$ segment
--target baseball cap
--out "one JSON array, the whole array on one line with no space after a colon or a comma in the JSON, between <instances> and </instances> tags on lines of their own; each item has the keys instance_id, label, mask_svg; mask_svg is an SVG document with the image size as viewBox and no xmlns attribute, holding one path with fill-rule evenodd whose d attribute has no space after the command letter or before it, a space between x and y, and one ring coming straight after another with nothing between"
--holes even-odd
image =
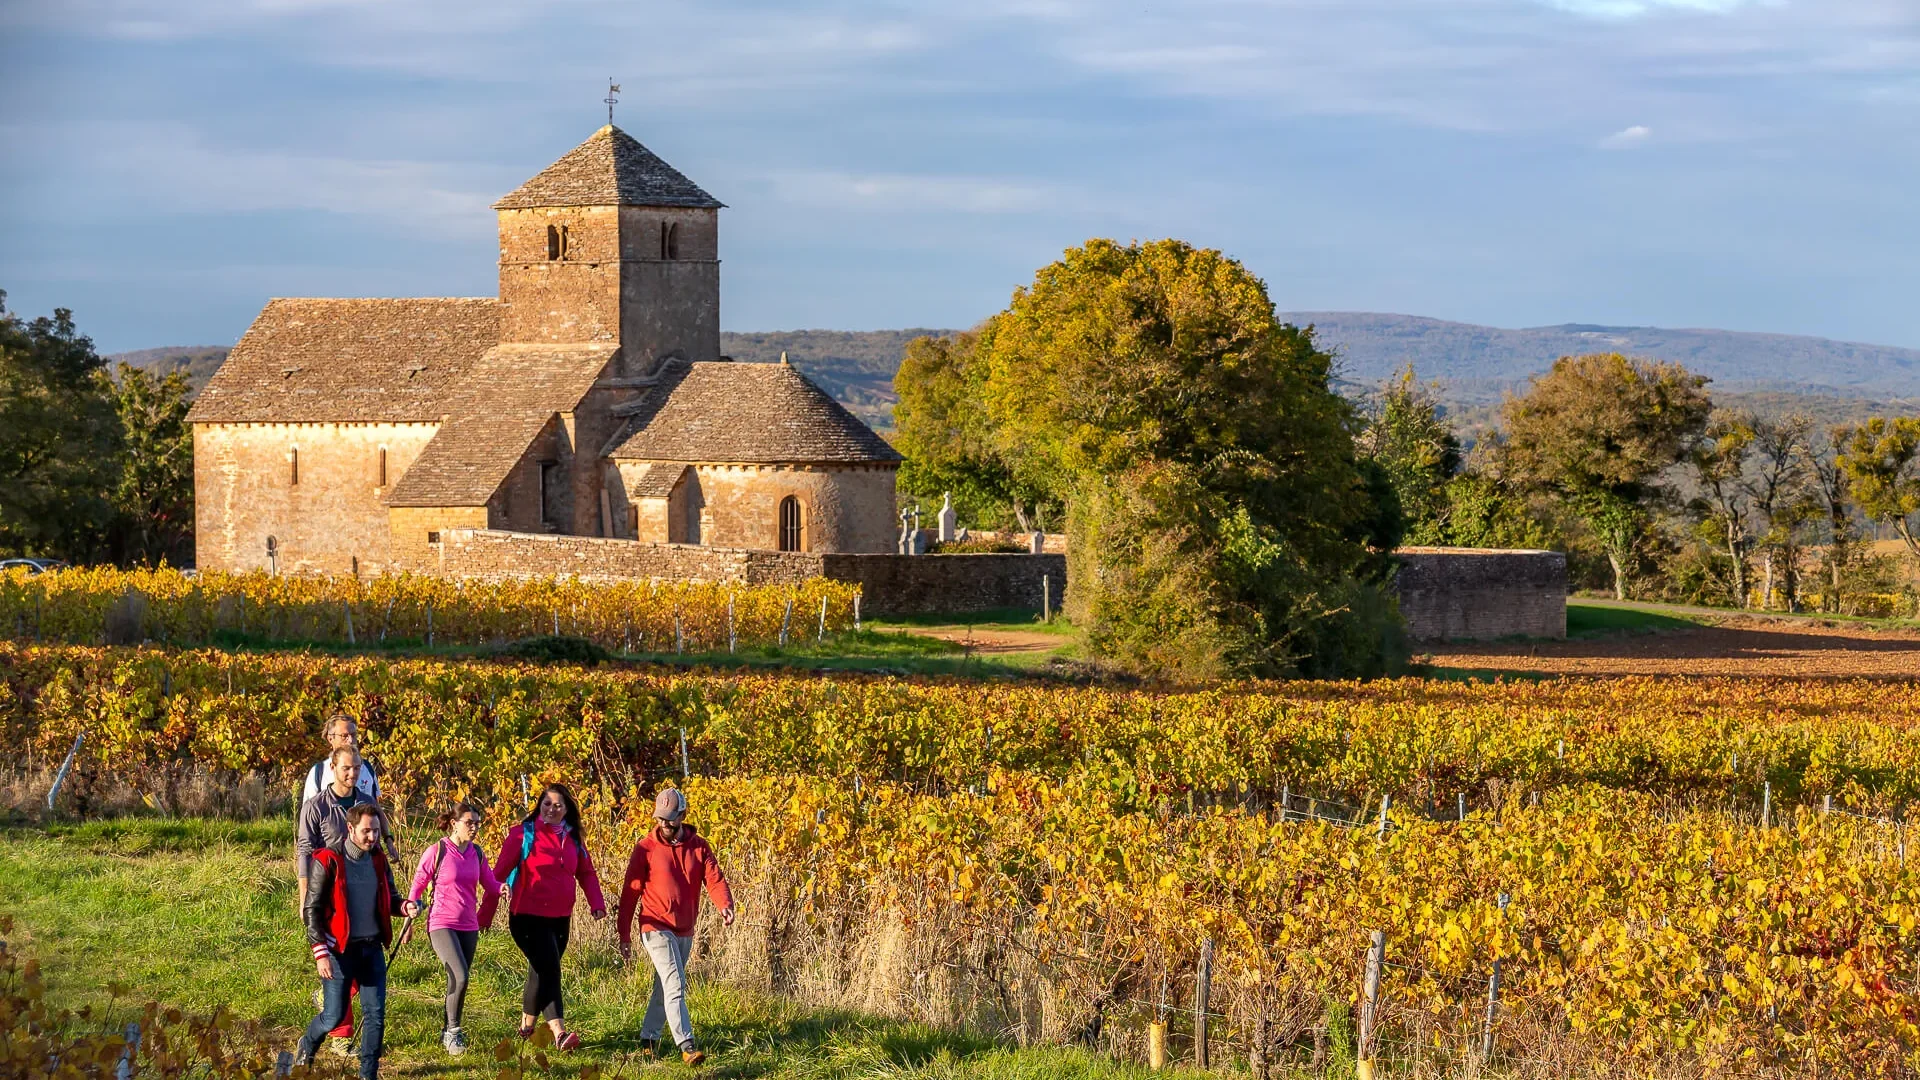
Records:
<instances>
[{"instance_id":1,"label":"baseball cap","mask_svg":"<svg viewBox=\"0 0 1920 1080\"><path fill-rule=\"evenodd\" d=\"M661 791L656 798L653 817L662 821L677 822L685 816L688 810L688 804L683 792L675 788L668 788Z\"/></svg>"}]
</instances>

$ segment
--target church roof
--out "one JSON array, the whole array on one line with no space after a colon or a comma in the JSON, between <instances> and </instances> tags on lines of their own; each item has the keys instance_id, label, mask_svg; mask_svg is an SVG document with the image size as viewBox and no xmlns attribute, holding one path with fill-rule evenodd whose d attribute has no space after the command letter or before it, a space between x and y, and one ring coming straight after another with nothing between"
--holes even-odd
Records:
<instances>
[{"instance_id":1,"label":"church roof","mask_svg":"<svg viewBox=\"0 0 1920 1080\"><path fill-rule=\"evenodd\" d=\"M683 362L668 364L621 434L610 443L603 456L620 459L714 463L842 463L902 461L900 453L793 367L783 363Z\"/></svg>"},{"instance_id":2,"label":"church roof","mask_svg":"<svg viewBox=\"0 0 1920 1080\"><path fill-rule=\"evenodd\" d=\"M492 298L340 299L283 299L271 299L196 399L188 417L189 422L429 422L441 419L447 395L465 382L469 368L498 340L498 302Z\"/></svg>"},{"instance_id":3,"label":"church roof","mask_svg":"<svg viewBox=\"0 0 1920 1080\"><path fill-rule=\"evenodd\" d=\"M494 204L496 210L540 207L626 205L705 208L719 208L724 205L625 132L609 124L527 182Z\"/></svg>"},{"instance_id":4,"label":"church roof","mask_svg":"<svg viewBox=\"0 0 1920 1080\"><path fill-rule=\"evenodd\" d=\"M466 384L445 405L446 420L386 497L388 506L484 506L556 413L572 410L583 399L618 349L612 344L502 345L490 349L474 364Z\"/></svg>"}]
</instances>

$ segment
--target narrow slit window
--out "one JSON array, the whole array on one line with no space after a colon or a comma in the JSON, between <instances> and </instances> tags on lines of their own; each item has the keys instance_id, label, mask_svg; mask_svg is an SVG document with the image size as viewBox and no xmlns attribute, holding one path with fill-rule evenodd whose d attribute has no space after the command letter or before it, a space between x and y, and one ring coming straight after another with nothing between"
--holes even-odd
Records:
<instances>
[{"instance_id":1,"label":"narrow slit window","mask_svg":"<svg viewBox=\"0 0 1920 1080\"><path fill-rule=\"evenodd\" d=\"M666 251L665 258L669 260L675 260L679 259L678 244L678 224L669 224L666 229Z\"/></svg>"},{"instance_id":2,"label":"narrow slit window","mask_svg":"<svg viewBox=\"0 0 1920 1080\"><path fill-rule=\"evenodd\" d=\"M290 449L289 456L289 478L290 486L298 486L300 474L299 467L299 450L295 447Z\"/></svg>"},{"instance_id":3,"label":"narrow slit window","mask_svg":"<svg viewBox=\"0 0 1920 1080\"><path fill-rule=\"evenodd\" d=\"M376 486L383 488L388 485L388 451L386 447L379 447L377 454L377 473Z\"/></svg>"},{"instance_id":4,"label":"narrow slit window","mask_svg":"<svg viewBox=\"0 0 1920 1080\"><path fill-rule=\"evenodd\" d=\"M789 495L782 500L779 506L779 550L796 552L804 550L804 537L802 508L796 497Z\"/></svg>"},{"instance_id":5,"label":"narrow slit window","mask_svg":"<svg viewBox=\"0 0 1920 1080\"><path fill-rule=\"evenodd\" d=\"M547 228L547 259L551 261L558 260L561 255L561 233L557 227L550 224Z\"/></svg>"},{"instance_id":6,"label":"narrow slit window","mask_svg":"<svg viewBox=\"0 0 1920 1080\"><path fill-rule=\"evenodd\" d=\"M670 226L665 221L660 224L659 243L659 258L664 261L668 259L669 230Z\"/></svg>"},{"instance_id":7,"label":"narrow slit window","mask_svg":"<svg viewBox=\"0 0 1920 1080\"><path fill-rule=\"evenodd\" d=\"M571 253L569 227L563 224L559 228L559 258L563 260L570 259Z\"/></svg>"}]
</instances>

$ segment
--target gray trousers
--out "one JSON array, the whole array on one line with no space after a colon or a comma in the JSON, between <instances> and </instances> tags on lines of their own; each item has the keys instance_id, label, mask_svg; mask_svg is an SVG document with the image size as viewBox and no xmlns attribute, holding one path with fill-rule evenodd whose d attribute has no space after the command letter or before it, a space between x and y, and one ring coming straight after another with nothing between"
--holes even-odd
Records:
<instances>
[{"instance_id":1,"label":"gray trousers","mask_svg":"<svg viewBox=\"0 0 1920 1080\"><path fill-rule=\"evenodd\" d=\"M642 1040L654 1040L660 1037L663 1025L669 1029L674 1043L684 1050L693 1047L693 1033L686 998L686 981L685 970L693 938L679 936L667 931L644 931L641 935L642 944L656 972L641 1032Z\"/></svg>"},{"instance_id":2,"label":"gray trousers","mask_svg":"<svg viewBox=\"0 0 1920 1080\"><path fill-rule=\"evenodd\" d=\"M461 1026L464 1001L468 988L473 960L477 945L478 931L447 929L431 930L429 936L433 950L444 966L447 978L443 1031Z\"/></svg>"}]
</instances>

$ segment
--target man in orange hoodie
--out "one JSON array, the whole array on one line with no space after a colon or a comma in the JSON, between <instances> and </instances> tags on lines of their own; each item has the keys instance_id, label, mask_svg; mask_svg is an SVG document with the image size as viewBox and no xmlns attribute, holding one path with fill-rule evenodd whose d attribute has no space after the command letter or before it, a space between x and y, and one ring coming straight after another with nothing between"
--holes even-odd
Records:
<instances>
[{"instance_id":1,"label":"man in orange hoodie","mask_svg":"<svg viewBox=\"0 0 1920 1080\"><path fill-rule=\"evenodd\" d=\"M699 1066L706 1058L696 1047L686 1000L686 967L703 884L708 888L726 926L734 923L735 909L726 879L710 846L684 820L689 806L682 791L666 788L656 797L655 826L636 846L628 864L620 896L618 930L622 957L632 957L631 924L638 905L642 943L655 969L653 988L641 1033L644 1050L655 1055L663 1025L669 1029L685 1063Z\"/></svg>"}]
</instances>

